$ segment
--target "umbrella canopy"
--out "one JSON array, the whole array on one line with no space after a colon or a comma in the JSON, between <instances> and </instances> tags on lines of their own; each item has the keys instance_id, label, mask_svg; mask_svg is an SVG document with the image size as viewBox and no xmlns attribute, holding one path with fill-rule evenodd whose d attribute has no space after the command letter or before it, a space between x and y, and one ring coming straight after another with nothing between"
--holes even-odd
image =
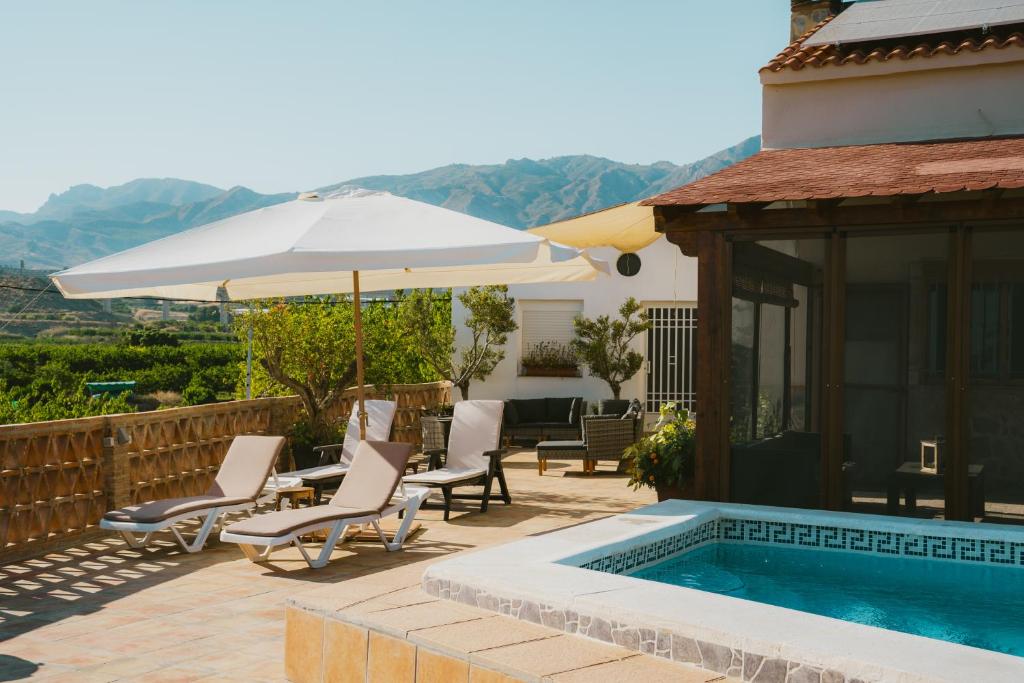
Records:
<instances>
[{"instance_id":1,"label":"umbrella canopy","mask_svg":"<svg viewBox=\"0 0 1024 683\"><path fill-rule=\"evenodd\" d=\"M544 238L450 210L382 192L355 190L324 197L313 194L204 225L54 274L51 279L67 298L100 298L146 296L170 299L235 300L296 295L353 292L353 271L361 271L363 291L399 289L588 280L607 268L573 248L555 244Z\"/></svg>"},{"instance_id":2,"label":"umbrella canopy","mask_svg":"<svg viewBox=\"0 0 1024 683\"><path fill-rule=\"evenodd\" d=\"M150 296L168 299L232 300L328 293L353 293L358 393L361 439L365 434L360 289L372 290L591 280L608 267L578 250L550 242L545 238L439 207L381 192L351 190L324 197L307 193L296 200L234 216L56 273L50 278L67 298L100 298Z\"/></svg>"},{"instance_id":3,"label":"umbrella canopy","mask_svg":"<svg viewBox=\"0 0 1024 683\"><path fill-rule=\"evenodd\" d=\"M655 229L653 207L641 206L639 202L632 202L538 227L529 230L529 232L556 242L581 248L603 247L610 246L624 252L635 252L651 244L662 236Z\"/></svg>"}]
</instances>

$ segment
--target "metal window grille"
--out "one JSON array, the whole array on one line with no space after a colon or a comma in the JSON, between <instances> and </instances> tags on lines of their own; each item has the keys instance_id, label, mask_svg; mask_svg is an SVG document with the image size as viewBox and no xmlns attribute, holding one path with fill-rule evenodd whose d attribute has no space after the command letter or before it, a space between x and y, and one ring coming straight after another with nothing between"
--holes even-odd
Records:
<instances>
[{"instance_id":1,"label":"metal window grille","mask_svg":"<svg viewBox=\"0 0 1024 683\"><path fill-rule=\"evenodd\" d=\"M691 412L695 410L696 387L695 374L697 308L692 306L648 307L647 312L653 325L647 334L647 362L646 411L656 413L664 403L673 402Z\"/></svg>"}]
</instances>

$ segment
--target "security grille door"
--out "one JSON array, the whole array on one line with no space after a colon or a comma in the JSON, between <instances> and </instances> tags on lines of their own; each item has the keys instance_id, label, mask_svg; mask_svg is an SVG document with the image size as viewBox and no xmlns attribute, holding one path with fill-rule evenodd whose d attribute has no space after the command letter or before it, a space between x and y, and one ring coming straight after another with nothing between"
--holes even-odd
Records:
<instances>
[{"instance_id":1,"label":"security grille door","mask_svg":"<svg viewBox=\"0 0 1024 683\"><path fill-rule=\"evenodd\" d=\"M647 312L653 325L647 334L647 368L646 411L657 412L664 403L675 402L677 406L692 412L695 408L695 369L697 308L689 306L650 307Z\"/></svg>"}]
</instances>

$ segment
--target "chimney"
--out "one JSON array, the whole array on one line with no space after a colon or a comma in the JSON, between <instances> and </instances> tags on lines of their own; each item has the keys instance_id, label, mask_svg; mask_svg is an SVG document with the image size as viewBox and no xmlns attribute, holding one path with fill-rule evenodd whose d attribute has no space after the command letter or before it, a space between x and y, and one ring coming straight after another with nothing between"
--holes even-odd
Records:
<instances>
[{"instance_id":1,"label":"chimney","mask_svg":"<svg viewBox=\"0 0 1024 683\"><path fill-rule=\"evenodd\" d=\"M794 41L816 25L828 17L838 13L842 8L843 3L836 0L791 0L791 31L790 42Z\"/></svg>"}]
</instances>

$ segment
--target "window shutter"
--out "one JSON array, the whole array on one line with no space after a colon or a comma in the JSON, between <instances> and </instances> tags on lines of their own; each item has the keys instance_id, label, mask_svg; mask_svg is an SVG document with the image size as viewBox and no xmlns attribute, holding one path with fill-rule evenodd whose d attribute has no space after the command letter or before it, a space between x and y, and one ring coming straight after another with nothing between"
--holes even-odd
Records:
<instances>
[{"instance_id":1,"label":"window shutter","mask_svg":"<svg viewBox=\"0 0 1024 683\"><path fill-rule=\"evenodd\" d=\"M521 337L523 354L538 342L554 342L567 346L574 337L573 326L573 319L583 311L583 301L541 301L521 302L522 314Z\"/></svg>"}]
</instances>

